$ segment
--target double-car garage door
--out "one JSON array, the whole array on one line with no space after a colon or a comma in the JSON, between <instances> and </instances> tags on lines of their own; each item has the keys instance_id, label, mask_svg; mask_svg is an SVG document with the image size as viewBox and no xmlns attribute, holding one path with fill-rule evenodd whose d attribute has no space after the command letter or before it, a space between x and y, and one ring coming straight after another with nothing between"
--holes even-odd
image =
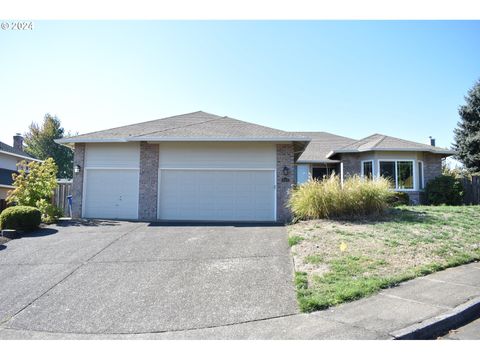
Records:
<instances>
[{"instance_id":1,"label":"double-car garage door","mask_svg":"<svg viewBox=\"0 0 480 360\"><path fill-rule=\"evenodd\" d=\"M275 172L276 156L274 144L250 143L160 143L158 178L158 219L165 220L241 221L274 221L276 217L275 210ZM139 144L88 144L86 149L84 187L84 218L138 219L140 153Z\"/></svg>"}]
</instances>

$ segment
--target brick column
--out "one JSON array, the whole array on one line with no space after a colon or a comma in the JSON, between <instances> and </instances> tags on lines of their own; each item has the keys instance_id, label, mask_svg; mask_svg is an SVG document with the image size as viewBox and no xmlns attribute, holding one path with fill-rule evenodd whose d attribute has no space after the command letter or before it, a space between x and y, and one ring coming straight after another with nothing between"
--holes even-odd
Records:
<instances>
[{"instance_id":1,"label":"brick column","mask_svg":"<svg viewBox=\"0 0 480 360\"><path fill-rule=\"evenodd\" d=\"M74 149L74 157L73 166L80 166L80 173L73 173L72 189L71 191L72 197L72 218L82 218L83 192L84 166L85 160L85 143L76 143Z\"/></svg>"},{"instance_id":2,"label":"brick column","mask_svg":"<svg viewBox=\"0 0 480 360\"><path fill-rule=\"evenodd\" d=\"M140 142L140 169L139 192L139 220L153 221L157 219L158 182L159 152L159 144L149 144L146 142Z\"/></svg>"},{"instance_id":3,"label":"brick column","mask_svg":"<svg viewBox=\"0 0 480 360\"><path fill-rule=\"evenodd\" d=\"M291 220L292 214L286 205L288 200L290 189L295 183L294 154L293 144L276 144L276 159L277 163L276 168L276 185L277 207L277 222L287 222ZM288 169L288 175L284 175L283 171L286 166Z\"/></svg>"},{"instance_id":4,"label":"brick column","mask_svg":"<svg viewBox=\"0 0 480 360\"><path fill-rule=\"evenodd\" d=\"M434 154L425 152L423 157L424 175L424 181L425 185L431 180L441 175L442 173L442 155Z\"/></svg>"}]
</instances>

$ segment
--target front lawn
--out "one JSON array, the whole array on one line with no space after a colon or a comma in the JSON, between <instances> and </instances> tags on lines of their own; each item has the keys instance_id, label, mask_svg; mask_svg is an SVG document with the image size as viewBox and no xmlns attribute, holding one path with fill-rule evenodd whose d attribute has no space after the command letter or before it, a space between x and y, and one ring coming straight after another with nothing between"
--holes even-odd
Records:
<instances>
[{"instance_id":1,"label":"front lawn","mask_svg":"<svg viewBox=\"0 0 480 360\"><path fill-rule=\"evenodd\" d=\"M480 259L480 206L402 206L391 210L381 218L351 221L329 220L318 220L302 221L289 226L289 233L296 270L295 279L298 300L301 310L306 312L323 309L333 305L363 297L400 282L443 269Z\"/></svg>"}]
</instances>

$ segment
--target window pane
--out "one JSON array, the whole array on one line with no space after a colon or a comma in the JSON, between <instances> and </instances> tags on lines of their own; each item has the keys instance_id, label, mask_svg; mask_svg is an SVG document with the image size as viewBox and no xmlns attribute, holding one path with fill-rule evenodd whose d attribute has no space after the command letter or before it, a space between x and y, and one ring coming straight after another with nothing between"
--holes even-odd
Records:
<instances>
[{"instance_id":1,"label":"window pane","mask_svg":"<svg viewBox=\"0 0 480 360\"><path fill-rule=\"evenodd\" d=\"M398 188L401 189L413 189L413 162L411 161L399 161L397 162L398 182Z\"/></svg>"},{"instance_id":2,"label":"window pane","mask_svg":"<svg viewBox=\"0 0 480 360\"><path fill-rule=\"evenodd\" d=\"M392 186L395 187L395 177L396 173L395 168L395 162L393 161L381 161L380 164L380 176L390 180L392 182Z\"/></svg>"},{"instance_id":3,"label":"window pane","mask_svg":"<svg viewBox=\"0 0 480 360\"><path fill-rule=\"evenodd\" d=\"M418 161L418 166L419 182L419 188L422 189L423 189L423 163L419 162Z\"/></svg>"},{"instance_id":4,"label":"window pane","mask_svg":"<svg viewBox=\"0 0 480 360\"><path fill-rule=\"evenodd\" d=\"M328 170L327 168L323 168L316 167L312 168L312 175L313 179L319 180L323 180L325 178L323 177L328 177Z\"/></svg>"},{"instance_id":5,"label":"window pane","mask_svg":"<svg viewBox=\"0 0 480 360\"><path fill-rule=\"evenodd\" d=\"M363 173L364 177L369 178L371 179L373 176L373 165L372 161L368 161L363 163Z\"/></svg>"}]
</instances>

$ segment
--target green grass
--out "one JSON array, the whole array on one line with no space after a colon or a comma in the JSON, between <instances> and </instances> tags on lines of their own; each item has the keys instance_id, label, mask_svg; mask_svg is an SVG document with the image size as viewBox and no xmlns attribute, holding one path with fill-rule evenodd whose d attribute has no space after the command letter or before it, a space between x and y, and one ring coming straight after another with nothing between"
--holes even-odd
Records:
<instances>
[{"instance_id":1,"label":"green grass","mask_svg":"<svg viewBox=\"0 0 480 360\"><path fill-rule=\"evenodd\" d=\"M291 247L297 244L301 241L303 240L303 238L299 236L292 236L288 238L288 243L290 247Z\"/></svg>"},{"instance_id":2,"label":"green grass","mask_svg":"<svg viewBox=\"0 0 480 360\"><path fill-rule=\"evenodd\" d=\"M324 309L344 302L358 299L375 293L384 288L391 287L408 280L450 267L480 260L480 206L422 206L412 207L402 206L396 208L383 218L372 220L366 219L349 222L328 220L317 221L315 233L308 232L303 241L311 242L319 246L304 247L315 249L313 253L303 253L300 258L295 260L296 271L295 278L298 302L301 310L305 312ZM289 226L292 237L301 236L304 227L313 228L309 221ZM341 243L347 244L346 250L338 249ZM320 272L315 272L312 266L327 270Z\"/></svg>"},{"instance_id":3,"label":"green grass","mask_svg":"<svg viewBox=\"0 0 480 360\"><path fill-rule=\"evenodd\" d=\"M320 255L316 254L312 254L305 257L305 262L311 264L319 264L323 262L323 257Z\"/></svg>"}]
</instances>

